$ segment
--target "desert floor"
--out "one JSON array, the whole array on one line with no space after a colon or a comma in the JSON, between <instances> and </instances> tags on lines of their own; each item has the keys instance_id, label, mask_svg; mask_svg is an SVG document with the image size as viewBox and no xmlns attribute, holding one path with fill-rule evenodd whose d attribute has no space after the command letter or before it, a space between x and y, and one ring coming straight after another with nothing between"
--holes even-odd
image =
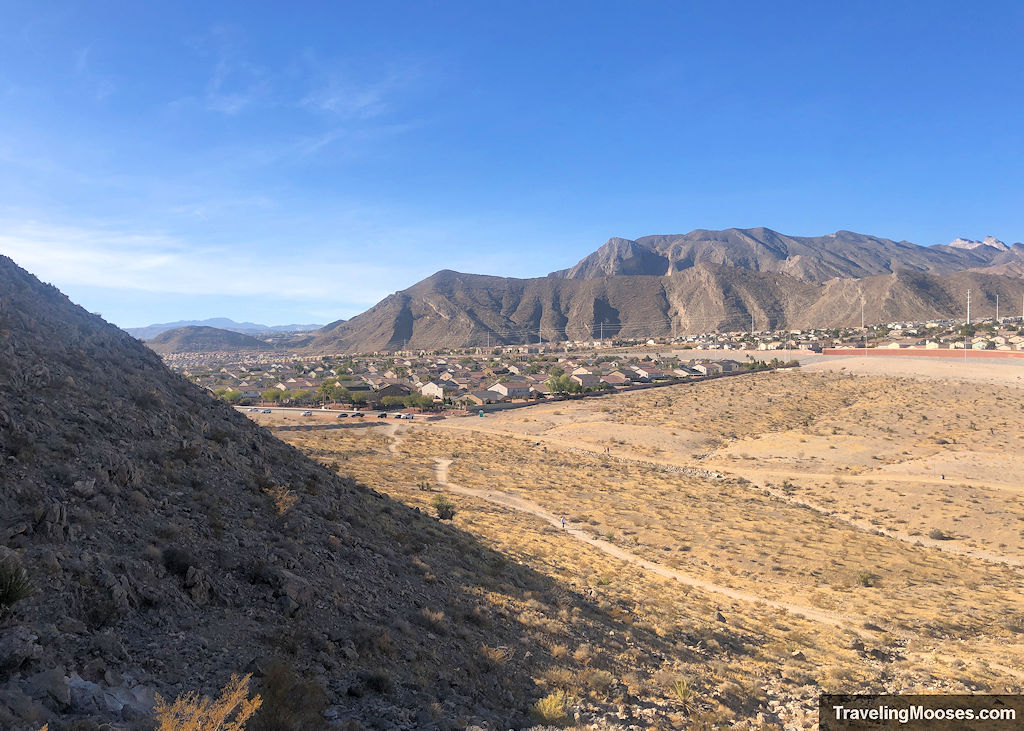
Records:
<instances>
[{"instance_id":1,"label":"desert floor","mask_svg":"<svg viewBox=\"0 0 1024 731\"><path fill-rule=\"evenodd\" d=\"M970 378L946 362L844 358L819 361L805 369L765 373L433 422L366 419L367 425L278 432L279 436L332 467L426 512L442 494L456 504L454 523L515 560L551 575L566 586L569 616L534 616L527 607L519 620L536 625L537 651L549 653L565 671L534 679L541 687L565 691L581 721L610 725L619 717L644 726L760 722L789 727L811 726L819 691L1022 692L1024 676L1024 464L1023 364L969 364ZM588 597L623 614L621 637L593 636L585 620L571 621L573 597ZM340 420L275 413L253 417L267 426Z\"/></svg>"}]
</instances>

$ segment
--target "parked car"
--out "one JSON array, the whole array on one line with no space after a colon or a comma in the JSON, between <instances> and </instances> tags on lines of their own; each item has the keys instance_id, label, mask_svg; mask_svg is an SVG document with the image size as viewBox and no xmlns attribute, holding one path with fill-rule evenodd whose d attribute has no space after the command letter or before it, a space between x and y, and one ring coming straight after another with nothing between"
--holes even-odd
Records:
<instances>
[{"instance_id":1,"label":"parked car","mask_svg":"<svg viewBox=\"0 0 1024 731\"><path fill-rule=\"evenodd\" d=\"M383 412L382 412L378 414L378 418L381 419L386 419L387 417L387 413Z\"/></svg>"},{"instance_id":2,"label":"parked car","mask_svg":"<svg viewBox=\"0 0 1024 731\"><path fill-rule=\"evenodd\" d=\"M343 412L338 414L336 418L346 418L350 415L347 413Z\"/></svg>"},{"instance_id":3,"label":"parked car","mask_svg":"<svg viewBox=\"0 0 1024 731\"><path fill-rule=\"evenodd\" d=\"M253 407L248 409L248 412L258 412L260 411L259 408Z\"/></svg>"},{"instance_id":4,"label":"parked car","mask_svg":"<svg viewBox=\"0 0 1024 731\"><path fill-rule=\"evenodd\" d=\"M406 419L413 419L415 415L411 414L403 414L401 418Z\"/></svg>"},{"instance_id":5,"label":"parked car","mask_svg":"<svg viewBox=\"0 0 1024 731\"><path fill-rule=\"evenodd\" d=\"M311 410L308 410L301 412L301 416L312 416L312 412Z\"/></svg>"},{"instance_id":6,"label":"parked car","mask_svg":"<svg viewBox=\"0 0 1024 731\"><path fill-rule=\"evenodd\" d=\"M400 413L393 414L395 419L400 419L404 418L404 415Z\"/></svg>"},{"instance_id":7,"label":"parked car","mask_svg":"<svg viewBox=\"0 0 1024 731\"><path fill-rule=\"evenodd\" d=\"M264 414L268 414L272 413L272 410L270 409L263 409L260 413Z\"/></svg>"}]
</instances>

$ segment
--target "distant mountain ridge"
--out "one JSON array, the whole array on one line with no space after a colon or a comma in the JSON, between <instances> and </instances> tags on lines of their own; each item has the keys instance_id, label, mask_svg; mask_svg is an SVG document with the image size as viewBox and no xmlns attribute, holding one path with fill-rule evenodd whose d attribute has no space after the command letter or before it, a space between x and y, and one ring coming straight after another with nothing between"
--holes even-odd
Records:
<instances>
[{"instance_id":1,"label":"distant mountain ridge","mask_svg":"<svg viewBox=\"0 0 1024 731\"><path fill-rule=\"evenodd\" d=\"M203 326L187 326L165 331L145 342L152 349L161 354L190 352L192 353L205 352L255 350L270 350L272 346L252 336L229 330Z\"/></svg>"},{"instance_id":2,"label":"distant mountain ridge","mask_svg":"<svg viewBox=\"0 0 1024 731\"><path fill-rule=\"evenodd\" d=\"M986 236L983 240L979 241L967 239L959 237L948 245L953 248L970 249L975 249L982 246L988 246L1001 251L1007 251L1010 247L1000 240L992 236Z\"/></svg>"},{"instance_id":3,"label":"distant mountain ridge","mask_svg":"<svg viewBox=\"0 0 1024 731\"><path fill-rule=\"evenodd\" d=\"M703 263L720 264L754 271L782 273L810 281L822 282L835 278L859 278L908 270L942 275L991 265L994 256L1011 249L991 236L980 242L958 239L948 245L925 246L841 230L822 237L793 237L762 227L752 229L694 230L687 234L648 236L633 240L614 238L570 268L553 272L548 276L567 279L586 279L605 276L630 275L669 275Z\"/></svg>"},{"instance_id":4,"label":"distant mountain ridge","mask_svg":"<svg viewBox=\"0 0 1024 731\"><path fill-rule=\"evenodd\" d=\"M236 322L227 318L210 318L205 320L191 320L149 325L144 327L130 328L125 328L126 332L141 340L147 340L155 337L166 331L189 326L204 326L248 334L256 334L282 332L304 332L318 329L323 326L319 324L295 324L270 326L249 322Z\"/></svg>"},{"instance_id":5,"label":"distant mountain ridge","mask_svg":"<svg viewBox=\"0 0 1024 731\"><path fill-rule=\"evenodd\" d=\"M297 340L294 345L325 352L356 352L493 345L569 339L584 340L606 336L643 337L725 330L859 326L862 300L868 323L963 316L965 291L972 289L974 312L980 314L1000 296L1004 303L1020 303L1024 290L1024 243L1008 246L994 239L973 244L924 246L846 231L815 237L792 237L765 228L713 230L698 229L687 234L612 239L573 266L542 277L519 279L441 271L404 290L394 293L360 315L328 325Z\"/></svg>"}]
</instances>

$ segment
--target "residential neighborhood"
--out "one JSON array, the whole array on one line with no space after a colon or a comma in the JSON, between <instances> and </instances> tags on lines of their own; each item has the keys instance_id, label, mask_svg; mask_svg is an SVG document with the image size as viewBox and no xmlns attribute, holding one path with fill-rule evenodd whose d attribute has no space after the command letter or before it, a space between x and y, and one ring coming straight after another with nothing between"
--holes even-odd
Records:
<instances>
[{"instance_id":1,"label":"residential neighborhood","mask_svg":"<svg viewBox=\"0 0 1024 731\"><path fill-rule=\"evenodd\" d=\"M1017 318L998 322L987 320L968 325L950 321L884 324L863 328L724 333L630 341L612 340L464 349L351 355L257 353L173 354L164 356L166 363L184 376L233 403L334 407L348 406L462 409L620 390L720 376L772 365L771 351L821 353L823 349L895 349L1024 351L1024 327ZM716 351L715 356L686 358L688 351Z\"/></svg>"}]
</instances>

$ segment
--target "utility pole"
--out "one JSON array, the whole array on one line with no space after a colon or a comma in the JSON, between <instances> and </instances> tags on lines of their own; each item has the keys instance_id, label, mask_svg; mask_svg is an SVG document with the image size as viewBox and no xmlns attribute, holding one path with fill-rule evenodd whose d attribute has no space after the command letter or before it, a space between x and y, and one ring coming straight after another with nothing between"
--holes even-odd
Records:
<instances>
[{"instance_id":1,"label":"utility pole","mask_svg":"<svg viewBox=\"0 0 1024 731\"><path fill-rule=\"evenodd\" d=\"M863 343L863 347L864 353L866 356L866 339L865 316L865 301L862 296L861 305L861 324Z\"/></svg>"},{"instance_id":2,"label":"utility pole","mask_svg":"<svg viewBox=\"0 0 1024 731\"><path fill-rule=\"evenodd\" d=\"M968 327L970 324L970 312L971 290L967 290L967 313L965 329L965 338L964 349L965 353L964 360L965 366L968 358L967 350L968 350L969 331Z\"/></svg>"},{"instance_id":3,"label":"utility pole","mask_svg":"<svg viewBox=\"0 0 1024 731\"><path fill-rule=\"evenodd\" d=\"M997 293L996 298L996 323L998 327L999 319L999 296Z\"/></svg>"},{"instance_id":4,"label":"utility pole","mask_svg":"<svg viewBox=\"0 0 1024 731\"><path fill-rule=\"evenodd\" d=\"M603 322L601 322L599 328L600 326L600 339L602 346L603 344Z\"/></svg>"}]
</instances>

